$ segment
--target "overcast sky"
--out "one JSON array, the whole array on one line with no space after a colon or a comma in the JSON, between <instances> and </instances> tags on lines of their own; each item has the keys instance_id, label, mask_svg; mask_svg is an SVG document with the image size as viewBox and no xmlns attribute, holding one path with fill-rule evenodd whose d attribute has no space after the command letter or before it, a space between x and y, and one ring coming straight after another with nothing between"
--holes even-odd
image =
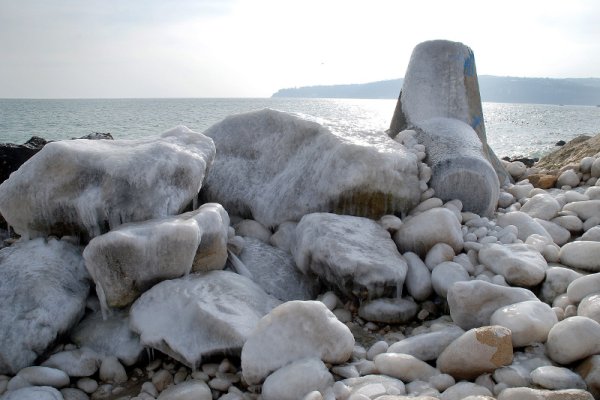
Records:
<instances>
[{"instance_id":1,"label":"overcast sky","mask_svg":"<svg viewBox=\"0 0 600 400\"><path fill-rule=\"evenodd\" d=\"M600 0L505 0L501 1L433 0L121 0L0 0L0 97L57 98L84 97L267 97L280 88L325 84L358 83L403 77L413 46L425 40L445 39L463 42L475 51L478 74L527 77L600 77Z\"/></svg>"}]
</instances>

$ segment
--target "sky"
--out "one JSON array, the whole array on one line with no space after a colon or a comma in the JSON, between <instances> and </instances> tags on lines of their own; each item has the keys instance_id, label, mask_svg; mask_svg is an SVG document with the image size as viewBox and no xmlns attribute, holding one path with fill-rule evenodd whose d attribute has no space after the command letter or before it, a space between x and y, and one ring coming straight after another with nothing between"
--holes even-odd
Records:
<instances>
[{"instance_id":1,"label":"sky","mask_svg":"<svg viewBox=\"0 0 600 400\"><path fill-rule=\"evenodd\" d=\"M442 39L462 42L474 50L478 74L506 76L566 78L600 77L600 0L506 0L500 1L440 0L133 0L0 0L0 98L122 98L155 97L267 97L282 88L316 85L362 83L403 77L414 45L427 40Z\"/></svg>"}]
</instances>

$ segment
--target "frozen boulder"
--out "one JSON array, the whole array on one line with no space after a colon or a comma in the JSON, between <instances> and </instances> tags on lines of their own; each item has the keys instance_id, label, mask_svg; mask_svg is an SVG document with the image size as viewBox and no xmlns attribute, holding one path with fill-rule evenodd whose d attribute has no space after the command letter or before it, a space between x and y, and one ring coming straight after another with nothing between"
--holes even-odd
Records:
<instances>
[{"instance_id":1,"label":"frozen boulder","mask_svg":"<svg viewBox=\"0 0 600 400\"><path fill-rule=\"evenodd\" d=\"M388 353L402 353L411 355L423 361L429 361L436 360L447 346L464 333L464 330L456 326L450 326L436 331L415 335L399 341L391 345L388 349Z\"/></svg>"},{"instance_id":2,"label":"frozen boulder","mask_svg":"<svg viewBox=\"0 0 600 400\"><path fill-rule=\"evenodd\" d=\"M327 363L343 363L351 357L354 347L354 338L348 327L339 321L335 316L323 303L316 301L290 301L277 307L259 321L257 326L243 346L241 357L241 362L243 377L248 384L255 384L259 383L272 372L291 362L306 358L317 358Z\"/></svg>"},{"instance_id":3,"label":"frozen boulder","mask_svg":"<svg viewBox=\"0 0 600 400\"><path fill-rule=\"evenodd\" d=\"M100 140L96 141L72 140L49 143L15 172L0 187L0 212L17 233L26 237L75 235L88 239L99 235L124 223L139 221L179 214L197 195L204 179L205 173L215 155L215 148L211 139L181 126L164 133L160 136L134 140Z\"/></svg>"},{"instance_id":4,"label":"frozen boulder","mask_svg":"<svg viewBox=\"0 0 600 400\"><path fill-rule=\"evenodd\" d=\"M598 261L600 258L600 242L592 241L576 241L565 244L561 249L559 254L561 263L570 267L585 270L591 272L600 272L600 264Z\"/></svg>"},{"instance_id":5,"label":"frozen boulder","mask_svg":"<svg viewBox=\"0 0 600 400\"><path fill-rule=\"evenodd\" d=\"M401 252L413 252L422 257L437 243L445 243L450 245L457 254L462 250L464 242L460 223L454 214L449 209L439 207L431 209L417 215L405 221L394 235L393 238Z\"/></svg>"},{"instance_id":6,"label":"frozen boulder","mask_svg":"<svg viewBox=\"0 0 600 400\"><path fill-rule=\"evenodd\" d=\"M266 293L282 301L299 300L312 300L318 295L319 287L319 281L314 277L303 274L297 267L292 256L287 252L271 246L260 240L246 237L244 247L242 251L239 255L240 260L250 273L250 278L256 283L263 288Z\"/></svg>"},{"instance_id":7,"label":"frozen boulder","mask_svg":"<svg viewBox=\"0 0 600 400\"><path fill-rule=\"evenodd\" d=\"M144 346L140 342L140 337L129 328L129 321L128 310L114 310L104 319L100 310L87 314L84 318L71 332L71 340L80 347L89 348L101 356L116 356L125 366L132 366L139 360L144 350Z\"/></svg>"},{"instance_id":8,"label":"frozen boulder","mask_svg":"<svg viewBox=\"0 0 600 400\"><path fill-rule=\"evenodd\" d=\"M227 258L227 245L229 221L228 215L221 205L209 202L196 210L178 216L126 224L92 239L83 253L87 268L96 285L96 291L100 300L110 307L124 307L130 304L145 291L162 280L180 277L191 272L203 271L224 268Z\"/></svg>"},{"instance_id":9,"label":"frozen boulder","mask_svg":"<svg viewBox=\"0 0 600 400\"><path fill-rule=\"evenodd\" d=\"M479 261L495 273L503 276L509 284L516 286L531 287L536 286L544 280L547 267L547 262L541 254L533 248L528 245L522 244L510 244L506 245L492 244L486 244L479 252Z\"/></svg>"},{"instance_id":10,"label":"frozen boulder","mask_svg":"<svg viewBox=\"0 0 600 400\"><path fill-rule=\"evenodd\" d=\"M545 220L549 220L555 217L561 209L561 205L559 203L552 195L545 193L541 193L535 195L530 199L521 207L520 211L526 213L533 218L539 218Z\"/></svg>"},{"instance_id":11,"label":"frozen boulder","mask_svg":"<svg viewBox=\"0 0 600 400\"><path fill-rule=\"evenodd\" d=\"M500 308L493 313L490 319L491 325L500 325L510 329L512 333L512 342L514 347L522 347L530 345L537 342L542 343L546 342L547 337L550 330L558 321L555 313L548 304L536 300L521 302L506 306Z\"/></svg>"},{"instance_id":12,"label":"frozen boulder","mask_svg":"<svg viewBox=\"0 0 600 400\"><path fill-rule=\"evenodd\" d=\"M60 335L70 330L83 314L89 289L89 277L85 269L80 248L66 242L53 239L46 241L40 238L35 240L18 242L12 246L0 250L0 303L4 305L0 310L0 374L14 374L21 369L30 366Z\"/></svg>"},{"instance_id":13,"label":"frozen boulder","mask_svg":"<svg viewBox=\"0 0 600 400\"><path fill-rule=\"evenodd\" d=\"M357 294L368 294L370 298L380 297L387 293L396 293L396 289L403 286L407 271L407 264L399 253L387 230L374 221L366 218L323 213L313 213L303 217L296 227L296 242L292 247L292 253L299 269L306 274L315 274L328 283L348 295Z\"/></svg>"},{"instance_id":14,"label":"frozen boulder","mask_svg":"<svg viewBox=\"0 0 600 400\"><path fill-rule=\"evenodd\" d=\"M191 368L197 367L204 356L226 352L238 352L255 328L260 318L280 302L268 295L257 285L249 279L228 271L210 271L208 272L191 274L182 278L164 281L156 285L142 295L132 306L130 312L130 324L132 329L140 335L142 344L156 349L170 356Z\"/></svg>"},{"instance_id":15,"label":"frozen boulder","mask_svg":"<svg viewBox=\"0 0 600 400\"><path fill-rule=\"evenodd\" d=\"M463 329L469 329L489 325L491 316L498 308L508 305L524 301L533 300L538 300L536 296L530 291L523 288L509 287L497 285L480 280L474 280L467 282L458 282L453 285L448 292L447 298L451 316L454 322Z\"/></svg>"},{"instance_id":16,"label":"frozen boulder","mask_svg":"<svg viewBox=\"0 0 600 400\"><path fill-rule=\"evenodd\" d=\"M383 134L368 132L337 132L317 123L291 114L267 109L229 117L203 132L214 140L219 155L213 164L202 192L204 200L219 202L232 214L250 217L270 228L286 221L298 221L303 215L315 212L330 212L374 218L407 211L418 203L420 194L417 156Z\"/></svg>"},{"instance_id":17,"label":"frozen boulder","mask_svg":"<svg viewBox=\"0 0 600 400\"><path fill-rule=\"evenodd\" d=\"M420 127L423 122L433 118L448 118L457 120L469 126L475 133L481 143L482 149L477 151L477 158L489 161L498 175L499 181L504 184L510 181L508 174L501 163L488 145L487 140L473 50L462 43L440 40L422 42L414 48L404 79L403 85L389 130L390 134L394 135L407 128ZM485 189L481 188L476 191L482 196ZM470 166L483 165L482 163L474 163ZM487 187L485 188L493 191L497 188ZM457 164L459 169L464 165Z\"/></svg>"}]
</instances>

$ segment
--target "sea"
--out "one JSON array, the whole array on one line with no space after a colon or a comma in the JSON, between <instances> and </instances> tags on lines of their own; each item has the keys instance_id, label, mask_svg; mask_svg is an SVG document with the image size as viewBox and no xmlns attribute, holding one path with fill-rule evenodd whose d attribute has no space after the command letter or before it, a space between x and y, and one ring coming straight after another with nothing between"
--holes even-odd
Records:
<instances>
[{"instance_id":1,"label":"sea","mask_svg":"<svg viewBox=\"0 0 600 400\"><path fill-rule=\"evenodd\" d=\"M388 129L397 100L361 99L240 98L206 98L170 99L0 99L0 143L23 143L33 136L39 136L49 140L59 140L79 137L96 132L110 132L115 139L130 139L156 135L177 125L184 125L198 132L202 132L229 115L267 108L275 109L307 116L341 132L367 131L382 132ZM593 136L600 133L600 106L543 105L539 104L484 103L483 110L488 142L499 157L540 157L554 150L558 141L568 141L582 134Z\"/></svg>"}]
</instances>

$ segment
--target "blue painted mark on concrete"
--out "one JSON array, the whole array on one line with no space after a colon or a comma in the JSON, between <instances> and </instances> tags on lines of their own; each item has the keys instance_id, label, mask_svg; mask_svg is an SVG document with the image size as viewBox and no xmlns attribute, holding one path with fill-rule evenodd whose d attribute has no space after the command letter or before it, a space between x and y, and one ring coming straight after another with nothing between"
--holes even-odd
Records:
<instances>
[{"instance_id":1,"label":"blue painted mark on concrete","mask_svg":"<svg viewBox=\"0 0 600 400\"><path fill-rule=\"evenodd\" d=\"M464 74L467 76L474 76L475 74L475 64L474 53L470 50L469 49L469 54L467 58L465 58L464 63Z\"/></svg>"},{"instance_id":2,"label":"blue painted mark on concrete","mask_svg":"<svg viewBox=\"0 0 600 400\"><path fill-rule=\"evenodd\" d=\"M483 116L481 115L480 115L473 116L471 126L475 131L480 124L481 126L481 124L483 120Z\"/></svg>"}]
</instances>

